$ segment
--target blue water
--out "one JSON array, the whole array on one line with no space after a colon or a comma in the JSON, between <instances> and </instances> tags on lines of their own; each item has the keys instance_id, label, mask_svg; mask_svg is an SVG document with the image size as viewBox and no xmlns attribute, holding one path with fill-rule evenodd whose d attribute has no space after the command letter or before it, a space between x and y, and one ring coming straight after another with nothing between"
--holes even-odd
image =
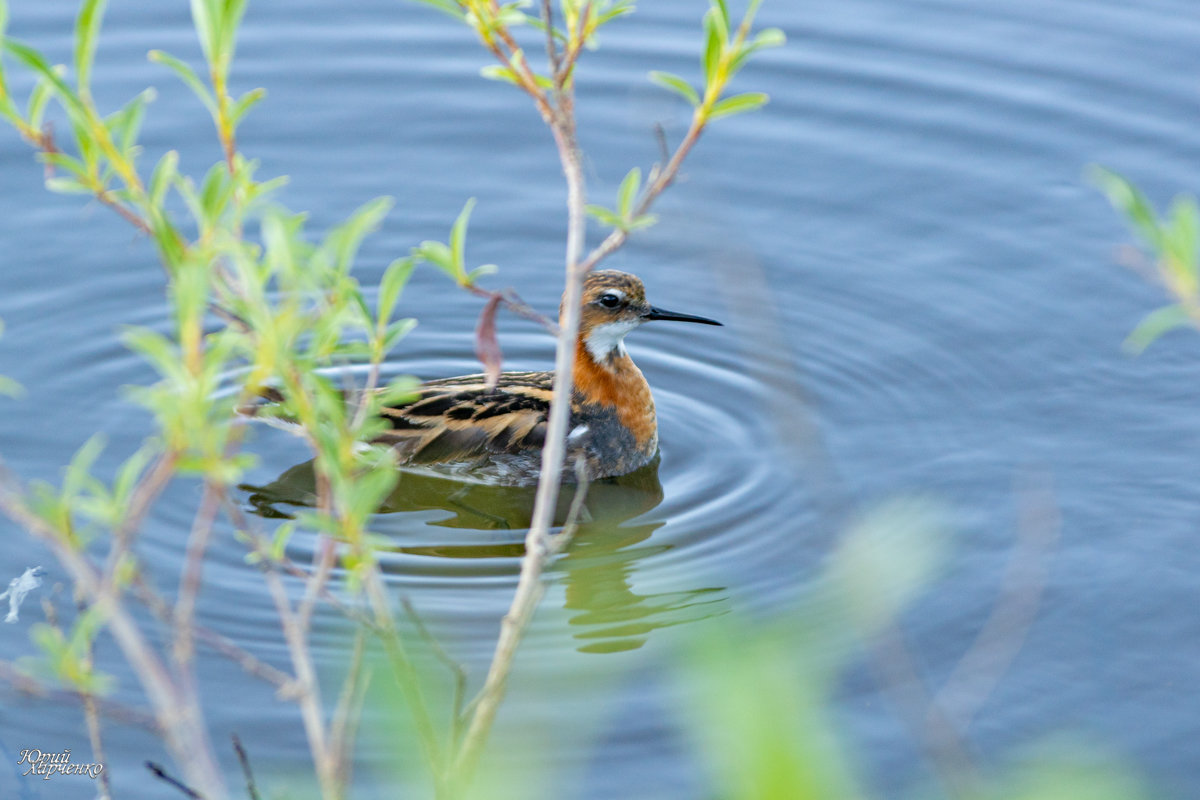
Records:
<instances>
[{"instance_id":1,"label":"blue water","mask_svg":"<svg viewBox=\"0 0 1200 800\"><path fill-rule=\"evenodd\" d=\"M1061 514L1060 535L1042 561L1046 586L1021 649L975 716L965 736L986 770L1000 770L1032 742L1061 733L1095 743L1145 776L1160 798L1191 798L1200 775L1196 524L1200 516L1200 360L1195 333L1172 333L1137 359L1121 353L1121 340L1162 293L1117 262L1127 232L1082 173L1097 162L1129 175L1161 206L1177 192L1200 190L1200 12L1192 2L862 0L825 4L767 0L760 19L787 31L789 45L758 57L738 79L738 89L770 92L765 111L720 122L707 132L658 212L661 225L631 241L608 265L638 273L659 305L724 319L726 329L645 328L628 345L656 391L662 427L661 497L620 530L583 539L555 574L498 723L497 738L542 743L501 750L510 773L542 769L550 797L702 798L706 783L671 710L691 701L664 676L680 638L710 616L778 614L818 571L832 544L822 507L832 493L858 507L910 492L934 497L950 509L955 540L948 568L903 618L923 679L936 691L974 640L995 603L1018 536L1021 480L1050 491ZM425 238L442 238L467 196L477 197L468 260L502 265L497 279L546 311L556 306L563 247L562 179L548 134L521 94L477 77L485 55L447 16L395 0L346 4L258 0L246 15L233 88L267 87L270 96L242 128L241 147L269 173L292 177L281 199L322 231L374 195L394 195L398 207L361 253L360 280L370 285L394 257ZM47 193L27 148L8 132L0 136L0 370L28 389L0 413L0 457L21 477L51 479L91 432L106 431L110 446L98 469L111 469L151 428L120 390L152 376L118 341L122 324L169 328L160 272L151 249L98 204ZM609 28L581 68L579 118L592 199L608 203L627 167L656 159L655 122L677 142L687 110L643 79L650 68L698 79L700 2L657 0ZM479 681L515 582L518 530L433 527L439 511L379 516L399 550L384 557L393 591L408 596L446 647ZM111 107L151 84L160 90L145 123L145 165L172 147L195 173L220 157L202 108L144 53L154 47L199 62L186 5L112 2L96 70L97 99ZM223 764L236 768L223 743L236 730L265 774L288 775L308 754L296 711L219 656L201 656L206 712ZM864 663L850 666L835 701L842 732L881 797L929 781L928 769ZM269 598L227 529L216 540L207 569L200 619L280 666L287 662ZM0 797L92 797L90 784L21 779L10 755L26 747L89 753L78 710L0 691ZM427 378L472 371L471 334L479 303L423 269L408 291L421 322L391 367ZM170 590L198 491L180 480L153 512L139 551ZM135 727L113 726L107 740L109 770L120 797L162 797L139 764L165 758L154 739ZM13 1L11 33L68 63L74 4ZM419 764L394 777L395 747L365 736L360 784L365 796L389 796L397 780L424 792ZM510 369L546 368L553 344L530 323L505 317L500 329ZM7 522L0 522L0 583L39 562L65 583L49 555ZM313 640L332 693L351 633L335 612L319 612ZM264 486L305 457L296 442L263 430L250 445L264 460L249 482ZM0 626L0 655L31 655L26 626L43 612L29 604L19 626ZM135 701L131 680L111 643L98 650L100 666L121 678L117 699ZM28 92L28 76L9 67L15 94ZM294 557L311 556L312 538L298 537Z\"/></svg>"}]
</instances>

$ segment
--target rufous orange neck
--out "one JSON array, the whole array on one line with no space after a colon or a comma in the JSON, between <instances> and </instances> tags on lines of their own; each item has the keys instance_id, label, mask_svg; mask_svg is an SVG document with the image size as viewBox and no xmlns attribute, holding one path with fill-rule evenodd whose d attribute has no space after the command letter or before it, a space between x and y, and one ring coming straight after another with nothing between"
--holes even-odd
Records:
<instances>
[{"instance_id":1,"label":"rufous orange neck","mask_svg":"<svg viewBox=\"0 0 1200 800\"><path fill-rule=\"evenodd\" d=\"M647 444L656 434L656 419L654 403L649 387L643 375L627 354L615 352L602 363L597 363L581 338L577 343L574 362L574 377L575 391L583 402L615 408L620 421L634 436L639 445Z\"/></svg>"}]
</instances>

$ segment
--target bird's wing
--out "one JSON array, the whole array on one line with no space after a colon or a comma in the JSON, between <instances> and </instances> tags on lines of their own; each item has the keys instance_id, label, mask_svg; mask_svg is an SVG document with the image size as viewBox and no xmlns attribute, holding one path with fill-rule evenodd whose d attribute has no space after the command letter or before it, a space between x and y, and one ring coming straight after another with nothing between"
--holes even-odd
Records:
<instances>
[{"instance_id":1,"label":"bird's wing","mask_svg":"<svg viewBox=\"0 0 1200 800\"><path fill-rule=\"evenodd\" d=\"M419 388L420 396L410 403L382 409L380 416L391 427L375 438L376 442L395 446L404 459L412 463L431 463L464 460L495 453L515 453L543 447L551 395L552 373L533 372L529 373L504 373L496 387L489 389L481 375L427 382Z\"/></svg>"}]
</instances>

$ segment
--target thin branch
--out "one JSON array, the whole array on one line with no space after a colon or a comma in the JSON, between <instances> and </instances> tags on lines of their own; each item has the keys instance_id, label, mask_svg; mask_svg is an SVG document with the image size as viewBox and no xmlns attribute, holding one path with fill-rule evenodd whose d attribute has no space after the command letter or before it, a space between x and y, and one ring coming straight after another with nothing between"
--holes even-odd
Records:
<instances>
[{"instance_id":1,"label":"thin branch","mask_svg":"<svg viewBox=\"0 0 1200 800\"><path fill-rule=\"evenodd\" d=\"M29 696L65 704L76 704L79 700L79 693L48 685L22 672L11 662L0 660L0 681L6 682L16 691ZM106 699L92 696L97 712L118 723L138 726L160 735L161 729L153 714L145 710L122 705Z\"/></svg>"},{"instance_id":2,"label":"thin branch","mask_svg":"<svg viewBox=\"0 0 1200 800\"><path fill-rule=\"evenodd\" d=\"M467 681L467 674L465 668L451 657L427 628L408 597L402 595L401 602L406 614L422 638L430 648L435 657L447 667L454 677L454 688L451 713L451 743L457 743L460 739L463 720L463 710Z\"/></svg>"},{"instance_id":3,"label":"thin branch","mask_svg":"<svg viewBox=\"0 0 1200 800\"><path fill-rule=\"evenodd\" d=\"M106 760L101 735L98 706L95 695L88 693L81 693L85 720L94 762L98 764L105 764ZM107 770L101 770L98 776L101 791L98 800L112 800L112 790Z\"/></svg>"},{"instance_id":4,"label":"thin branch","mask_svg":"<svg viewBox=\"0 0 1200 800\"><path fill-rule=\"evenodd\" d=\"M231 734L232 743L246 782L246 787L249 800L261 800L260 796L257 789L247 754L238 735L235 733Z\"/></svg>"},{"instance_id":5,"label":"thin branch","mask_svg":"<svg viewBox=\"0 0 1200 800\"><path fill-rule=\"evenodd\" d=\"M366 628L359 627L356 632L355 641L348 671L330 725L330 747L338 765L337 770L340 787L349 787L351 777L353 744L358 716L356 712L356 705L360 705L365 691L366 678L364 674L363 663L365 654Z\"/></svg>"},{"instance_id":6,"label":"thin branch","mask_svg":"<svg viewBox=\"0 0 1200 800\"><path fill-rule=\"evenodd\" d=\"M924 751L927 759L949 798L977 797L981 779L979 771L959 732L937 705L933 703L918 672L911 652L901 630L894 624L880 634L874 653L873 663L883 689L890 695L900 717Z\"/></svg>"},{"instance_id":7,"label":"thin branch","mask_svg":"<svg viewBox=\"0 0 1200 800\"><path fill-rule=\"evenodd\" d=\"M161 455L150 470L142 476L133 492L127 509L121 523L113 532L113 541L105 568L106 575L112 575L117 565L130 547L135 533L139 530L150 507L161 494L175 473L180 454L173 450Z\"/></svg>"},{"instance_id":8,"label":"thin branch","mask_svg":"<svg viewBox=\"0 0 1200 800\"><path fill-rule=\"evenodd\" d=\"M306 582L311 574L286 557L276 559L266 538L251 525L241 509L226 496L225 509L237 531L247 538L250 548L250 552L258 558L265 569L279 569L291 576ZM371 630L376 628L374 621L357 609L350 607L329 589L327 584L319 587L320 597L347 618Z\"/></svg>"},{"instance_id":9,"label":"thin branch","mask_svg":"<svg viewBox=\"0 0 1200 800\"><path fill-rule=\"evenodd\" d=\"M464 287L476 296L489 300L498 296L502 304L510 311L522 317L537 323L554 335L558 334L559 328L556 323L527 304L513 289L509 288L497 291L491 291L473 284Z\"/></svg>"},{"instance_id":10,"label":"thin branch","mask_svg":"<svg viewBox=\"0 0 1200 800\"><path fill-rule=\"evenodd\" d=\"M635 219L647 213L655 201L675 180L683 162L700 137L706 125L706 119L699 111L694 115L687 133L670 159L646 188L632 215ZM629 232L618 228L613 230L581 263L579 269L585 274L618 249L627 241Z\"/></svg>"},{"instance_id":11,"label":"thin branch","mask_svg":"<svg viewBox=\"0 0 1200 800\"><path fill-rule=\"evenodd\" d=\"M1059 535L1061 519L1047 478L1035 483L1030 476L1023 476L1016 489L1020 504L1017 540L1005 571L1001 595L973 643L954 668L934 700L934 706L962 731L966 729L1017 655L1035 619L1047 578L1047 558Z\"/></svg>"},{"instance_id":12,"label":"thin branch","mask_svg":"<svg viewBox=\"0 0 1200 800\"><path fill-rule=\"evenodd\" d=\"M297 614L298 622L304 631L310 630L313 611L317 598L326 584L336 559L336 543L331 537L320 535L318 539L318 545L313 556L313 569L309 574L306 581L304 595L298 607Z\"/></svg>"},{"instance_id":13,"label":"thin branch","mask_svg":"<svg viewBox=\"0 0 1200 800\"><path fill-rule=\"evenodd\" d=\"M147 236L153 236L153 230L149 223L114 197L111 190L101 189L95 192L96 198L104 205L112 209L140 232Z\"/></svg>"},{"instance_id":14,"label":"thin branch","mask_svg":"<svg viewBox=\"0 0 1200 800\"><path fill-rule=\"evenodd\" d=\"M204 796L183 783L166 772L162 766L154 762L146 761L145 766L156 778L172 786L189 798L193 800L204 800Z\"/></svg>"},{"instance_id":15,"label":"thin branch","mask_svg":"<svg viewBox=\"0 0 1200 800\"><path fill-rule=\"evenodd\" d=\"M546 48L549 66L552 74L557 76L561 68L561 59L554 36L554 22L552 0L542 0L541 12L546 36Z\"/></svg>"},{"instance_id":16,"label":"thin branch","mask_svg":"<svg viewBox=\"0 0 1200 800\"><path fill-rule=\"evenodd\" d=\"M186 550L184 567L181 575L174 615L175 637L174 648L175 658L181 667L189 664L194 650L192 636L194 611L202 579L204 557L225 489L212 481L206 481L200 507L194 519Z\"/></svg>"},{"instance_id":17,"label":"thin branch","mask_svg":"<svg viewBox=\"0 0 1200 800\"><path fill-rule=\"evenodd\" d=\"M431 766L435 784L435 794L439 797L446 796L449 777L445 772L448 762L442 751L428 707L420 690L419 676L403 647L392 617L386 593L378 570L371 570L365 581L366 592L374 614L379 637L398 684L409 706L427 762Z\"/></svg>"},{"instance_id":18,"label":"thin branch","mask_svg":"<svg viewBox=\"0 0 1200 800\"><path fill-rule=\"evenodd\" d=\"M262 661L227 637L205 626L193 624L193 633L198 640L236 663L245 671L274 685L282 698L292 696L296 690L294 677ZM169 625L173 623L173 613L169 604L153 590L140 574L133 578L132 584L139 600L162 622Z\"/></svg>"},{"instance_id":19,"label":"thin branch","mask_svg":"<svg viewBox=\"0 0 1200 800\"><path fill-rule=\"evenodd\" d=\"M268 569L263 571L271 595L274 602L297 678L298 690L296 697L323 797L337 797L337 779L335 767L331 760L324 720L320 689L310 651L307 645L307 630L300 625L292 609L286 590L277 572Z\"/></svg>"}]
</instances>

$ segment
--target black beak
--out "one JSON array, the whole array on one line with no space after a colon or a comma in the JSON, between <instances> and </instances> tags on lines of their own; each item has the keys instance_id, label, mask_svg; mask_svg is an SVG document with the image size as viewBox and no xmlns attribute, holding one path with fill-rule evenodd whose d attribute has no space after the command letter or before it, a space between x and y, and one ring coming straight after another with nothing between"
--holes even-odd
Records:
<instances>
[{"instance_id":1,"label":"black beak","mask_svg":"<svg viewBox=\"0 0 1200 800\"><path fill-rule=\"evenodd\" d=\"M694 315L684 314L665 310L654 307L650 307L647 313L642 316L647 320L661 320L680 321L722 326L723 323L707 318Z\"/></svg>"}]
</instances>

